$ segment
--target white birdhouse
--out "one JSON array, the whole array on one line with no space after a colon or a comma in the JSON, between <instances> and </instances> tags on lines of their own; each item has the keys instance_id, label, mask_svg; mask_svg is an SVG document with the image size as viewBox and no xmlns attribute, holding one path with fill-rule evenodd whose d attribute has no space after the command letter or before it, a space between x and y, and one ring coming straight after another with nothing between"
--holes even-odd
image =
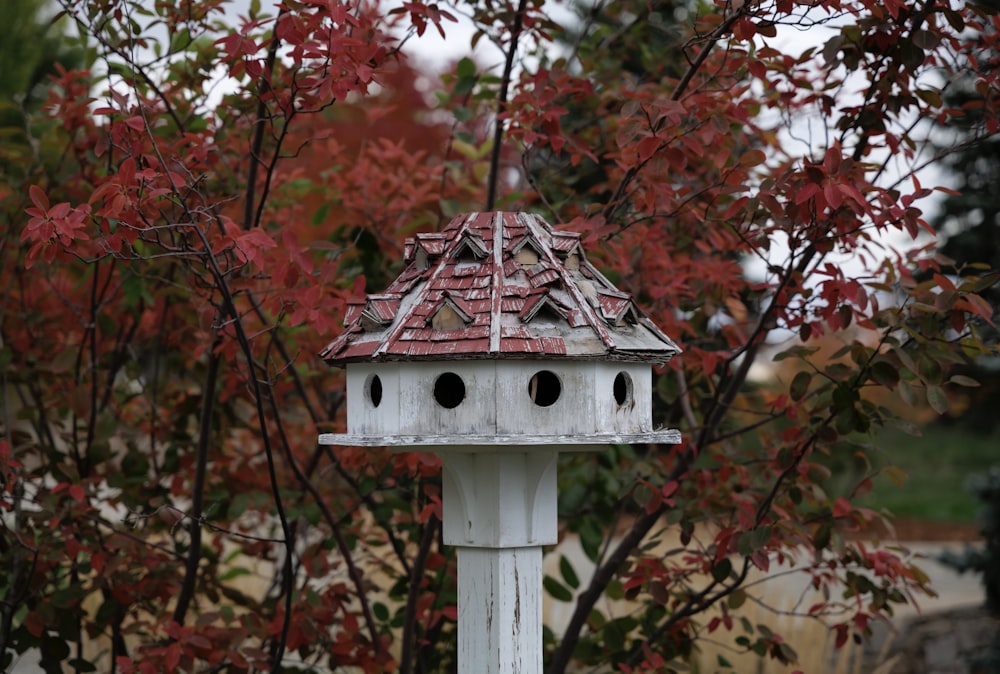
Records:
<instances>
[{"instance_id":1,"label":"white birdhouse","mask_svg":"<svg viewBox=\"0 0 1000 674\"><path fill-rule=\"evenodd\" d=\"M329 364L347 367L347 434L322 434L320 443L353 446L389 446L401 451L432 451L442 456L445 542L459 547L459 674L541 673L541 546L556 543L556 458L559 451L599 450L613 443L679 443L676 430L653 431L651 365L668 361L680 349L641 312L629 295L621 292L588 262L577 233L556 231L536 215L500 212L459 215L440 233L418 235L406 243L406 269L384 292L349 304L345 332L321 354Z\"/></svg>"}]
</instances>

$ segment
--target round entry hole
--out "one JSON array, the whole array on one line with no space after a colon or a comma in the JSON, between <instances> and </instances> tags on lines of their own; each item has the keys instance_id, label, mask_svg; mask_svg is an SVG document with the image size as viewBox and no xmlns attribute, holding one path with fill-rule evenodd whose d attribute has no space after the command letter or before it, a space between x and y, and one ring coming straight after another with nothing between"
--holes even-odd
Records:
<instances>
[{"instance_id":1,"label":"round entry hole","mask_svg":"<svg viewBox=\"0 0 1000 674\"><path fill-rule=\"evenodd\" d=\"M561 382L557 375L550 371L542 371L535 373L529 381L528 391L532 401L537 405L543 407L547 407L552 405L559 399L561 392Z\"/></svg>"},{"instance_id":2,"label":"round entry hole","mask_svg":"<svg viewBox=\"0 0 1000 674\"><path fill-rule=\"evenodd\" d=\"M624 372L619 372L615 378L613 384L613 393L615 400L620 407L632 401L633 391L632 380L628 374Z\"/></svg>"},{"instance_id":3,"label":"round entry hole","mask_svg":"<svg viewBox=\"0 0 1000 674\"><path fill-rule=\"evenodd\" d=\"M381 404L383 393L383 387L379 375L373 375L368 378L366 389L367 396L373 407L377 408Z\"/></svg>"},{"instance_id":4,"label":"round entry hole","mask_svg":"<svg viewBox=\"0 0 1000 674\"><path fill-rule=\"evenodd\" d=\"M447 409L452 409L458 406L464 400L466 392L464 383L460 376L454 373L446 372L437 377L435 381L433 395L438 404Z\"/></svg>"}]
</instances>

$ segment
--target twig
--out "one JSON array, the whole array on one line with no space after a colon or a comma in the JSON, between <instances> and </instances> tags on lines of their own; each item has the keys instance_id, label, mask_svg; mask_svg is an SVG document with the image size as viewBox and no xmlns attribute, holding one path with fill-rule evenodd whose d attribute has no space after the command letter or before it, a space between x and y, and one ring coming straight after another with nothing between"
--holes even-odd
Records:
<instances>
[{"instance_id":1,"label":"twig","mask_svg":"<svg viewBox=\"0 0 1000 674\"><path fill-rule=\"evenodd\" d=\"M412 653L417 623L416 618L417 603L420 597L424 572L427 558L433 542L436 529L436 517L433 514L425 524L421 540L413 566L409 576L409 585L404 615L400 662L400 674L410 674L413 668L413 658Z\"/></svg>"},{"instance_id":2,"label":"twig","mask_svg":"<svg viewBox=\"0 0 1000 674\"><path fill-rule=\"evenodd\" d=\"M222 357L218 348L221 342L221 336L216 332L213 336L205 382L202 393L203 397L199 426L199 436L195 459L195 473L192 488L192 510L191 517L198 523L202 518L204 506L204 492L209 444L211 437L212 419L216 397L215 393ZM191 526L189 531L190 541L183 582L172 619L179 625L183 625L187 610L196 590L198 569L201 558L201 526Z\"/></svg>"},{"instance_id":3,"label":"twig","mask_svg":"<svg viewBox=\"0 0 1000 674\"><path fill-rule=\"evenodd\" d=\"M505 62L500 91L498 95L497 116L495 124L493 147L491 153L487 200L485 206L485 211L489 212L494 209L496 199L500 157L505 125L502 116L507 110L507 96L519 39L522 29L523 19L527 4L527 0L519 0L511 30L511 39Z\"/></svg>"}]
</instances>

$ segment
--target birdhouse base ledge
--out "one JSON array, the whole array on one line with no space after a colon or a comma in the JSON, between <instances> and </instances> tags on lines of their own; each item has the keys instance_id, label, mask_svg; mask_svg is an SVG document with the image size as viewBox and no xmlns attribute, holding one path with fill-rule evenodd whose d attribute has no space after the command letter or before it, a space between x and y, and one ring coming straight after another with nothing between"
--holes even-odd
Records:
<instances>
[{"instance_id":1,"label":"birdhouse base ledge","mask_svg":"<svg viewBox=\"0 0 1000 674\"><path fill-rule=\"evenodd\" d=\"M523 446L558 446L560 451L600 451L610 445L625 444L681 444L681 433L675 429L663 429L646 433L602 433L557 435L553 434L431 435L402 435L338 434L328 433L319 435L319 445L348 446L389 447L396 451L421 451L438 452L445 448L449 451L486 452L523 451Z\"/></svg>"}]
</instances>

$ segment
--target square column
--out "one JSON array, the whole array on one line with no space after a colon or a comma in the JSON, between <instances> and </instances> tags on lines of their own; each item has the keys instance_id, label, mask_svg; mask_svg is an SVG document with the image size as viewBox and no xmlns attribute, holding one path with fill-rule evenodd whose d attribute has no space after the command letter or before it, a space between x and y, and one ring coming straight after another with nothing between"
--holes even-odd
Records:
<instances>
[{"instance_id":1,"label":"square column","mask_svg":"<svg viewBox=\"0 0 1000 674\"><path fill-rule=\"evenodd\" d=\"M513 548L458 547L458 674L542 674L542 596L542 546Z\"/></svg>"},{"instance_id":2,"label":"square column","mask_svg":"<svg viewBox=\"0 0 1000 674\"><path fill-rule=\"evenodd\" d=\"M476 452L461 450L438 450L442 463L443 494L442 498L444 543L457 546L506 548L530 546L552 545L558 542L557 491L557 462L559 447L533 446L511 446L505 447L478 448Z\"/></svg>"},{"instance_id":3,"label":"square column","mask_svg":"<svg viewBox=\"0 0 1000 674\"><path fill-rule=\"evenodd\" d=\"M557 543L557 448L549 446L494 447L490 452L439 451L443 467L443 530L445 544L458 546L458 674L542 674L542 601L543 595L542 546Z\"/></svg>"}]
</instances>

